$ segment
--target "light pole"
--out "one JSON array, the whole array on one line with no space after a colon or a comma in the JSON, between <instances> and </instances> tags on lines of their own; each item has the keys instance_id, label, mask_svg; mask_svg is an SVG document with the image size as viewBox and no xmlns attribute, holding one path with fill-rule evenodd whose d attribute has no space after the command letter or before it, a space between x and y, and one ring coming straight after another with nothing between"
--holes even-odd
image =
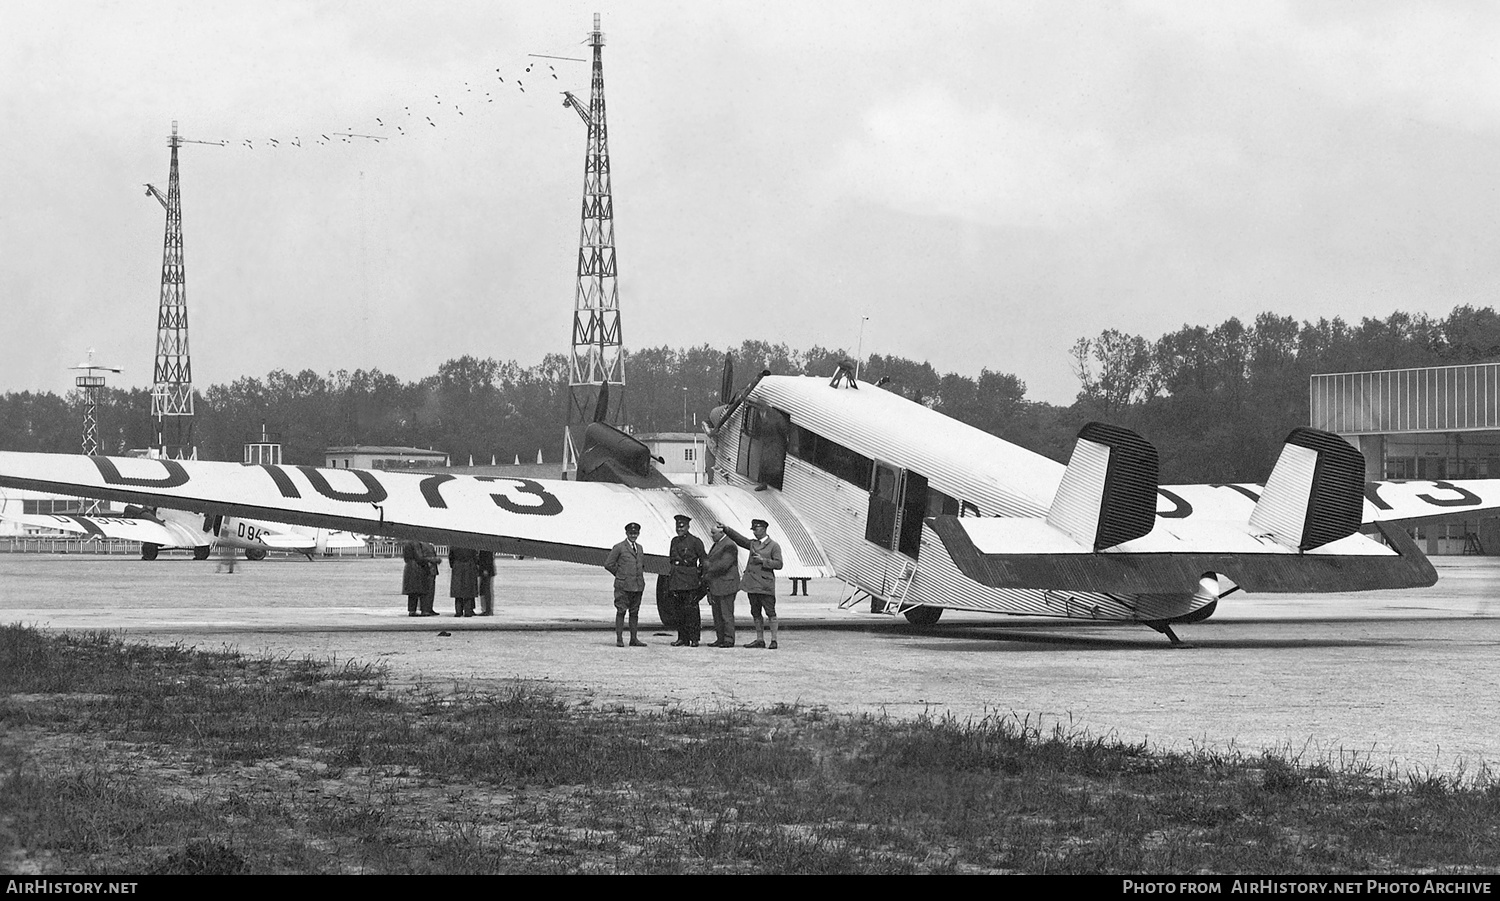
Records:
<instances>
[{"instance_id":1,"label":"light pole","mask_svg":"<svg viewBox=\"0 0 1500 901\"><path fill-rule=\"evenodd\" d=\"M857 382L860 367L862 363L862 346L864 326L870 317L867 315L861 317L858 342L855 363L855 378Z\"/></svg>"}]
</instances>

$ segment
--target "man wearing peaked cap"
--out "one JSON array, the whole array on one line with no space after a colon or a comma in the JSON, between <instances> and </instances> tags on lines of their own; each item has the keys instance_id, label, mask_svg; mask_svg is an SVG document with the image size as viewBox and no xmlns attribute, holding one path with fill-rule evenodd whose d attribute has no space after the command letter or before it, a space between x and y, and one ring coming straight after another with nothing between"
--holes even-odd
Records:
<instances>
[{"instance_id":1,"label":"man wearing peaked cap","mask_svg":"<svg viewBox=\"0 0 1500 901\"><path fill-rule=\"evenodd\" d=\"M701 636L701 618L698 604L703 595L704 569L707 555L703 542L689 531L691 517L678 513L675 517L677 535L671 541L669 556L671 568L668 577L667 589L675 610L678 626L678 639L671 644L675 647L687 646L698 647Z\"/></svg>"},{"instance_id":2,"label":"man wearing peaked cap","mask_svg":"<svg viewBox=\"0 0 1500 901\"><path fill-rule=\"evenodd\" d=\"M615 622L618 647L625 647L623 632L627 612L629 617L630 647L642 647L646 645L637 638L639 608L645 585L644 576L644 554L638 542L641 526L635 522L629 522L624 527L626 539L613 547L606 558L604 566L615 578L614 586Z\"/></svg>"},{"instance_id":3,"label":"man wearing peaked cap","mask_svg":"<svg viewBox=\"0 0 1500 901\"><path fill-rule=\"evenodd\" d=\"M743 647L778 649L778 622L776 614L775 583L775 571L783 568L783 557L779 544L767 535L768 523L762 519L752 519L751 524L753 538L748 538L725 525L725 532L735 542L751 552L741 580L741 588L746 592L756 629L756 639ZM766 626L770 633L769 645L763 640Z\"/></svg>"}]
</instances>

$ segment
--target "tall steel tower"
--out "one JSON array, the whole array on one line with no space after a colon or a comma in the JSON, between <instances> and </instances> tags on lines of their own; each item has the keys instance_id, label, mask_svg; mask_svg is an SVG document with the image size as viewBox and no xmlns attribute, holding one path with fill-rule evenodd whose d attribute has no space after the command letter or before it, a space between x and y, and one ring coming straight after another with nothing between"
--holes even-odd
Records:
<instances>
[{"instance_id":1,"label":"tall steel tower","mask_svg":"<svg viewBox=\"0 0 1500 901\"><path fill-rule=\"evenodd\" d=\"M121 369L93 363L94 350L90 347L87 360L71 368L83 373L75 378L75 384L81 393L84 401L84 411L82 441L82 453L91 456L98 455L100 451L97 426L96 411L106 384L104 373L120 373ZM86 514L98 513L101 505L98 499L85 500L82 512Z\"/></svg>"},{"instance_id":2,"label":"tall steel tower","mask_svg":"<svg viewBox=\"0 0 1500 901\"><path fill-rule=\"evenodd\" d=\"M178 137L178 123L174 119L169 144L171 150L168 189L165 197L154 185L146 184L147 193L157 199L166 210L166 220L152 398L152 415L156 425L155 450L168 458L196 458L192 437L193 395L189 349L179 172L178 149L184 142L222 146L222 142L196 141Z\"/></svg>"},{"instance_id":3,"label":"tall steel tower","mask_svg":"<svg viewBox=\"0 0 1500 901\"><path fill-rule=\"evenodd\" d=\"M608 150L602 54L604 39L600 26L600 16L596 12L589 42L593 49L591 89L587 110L577 96L565 91L564 105L574 108L587 127L582 212L569 375L569 408L564 440L564 475L576 471L578 454L582 449L584 426L597 419L618 426L624 421L624 362L617 281L609 154ZM606 392L601 405L600 392Z\"/></svg>"}]
</instances>

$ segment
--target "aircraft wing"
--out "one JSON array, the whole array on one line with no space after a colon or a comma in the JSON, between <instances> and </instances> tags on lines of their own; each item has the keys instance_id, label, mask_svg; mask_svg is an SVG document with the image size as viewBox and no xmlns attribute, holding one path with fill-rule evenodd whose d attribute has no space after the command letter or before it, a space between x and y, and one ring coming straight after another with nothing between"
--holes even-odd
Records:
<instances>
[{"instance_id":1,"label":"aircraft wing","mask_svg":"<svg viewBox=\"0 0 1500 901\"><path fill-rule=\"evenodd\" d=\"M643 489L603 483L208 462L0 452L0 485L155 506L401 538L416 538L507 553L601 565L609 549L623 538L623 525L632 521L642 524L640 540L647 552L646 569L660 573L669 570L667 555L677 513L693 517L692 531L707 542L710 525L716 520L744 526L755 517L774 523L779 535L800 536L784 542L784 577L831 577L833 570L797 518L769 492L756 492L730 486L699 485Z\"/></svg>"},{"instance_id":2,"label":"aircraft wing","mask_svg":"<svg viewBox=\"0 0 1500 901\"><path fill-rule=\"evenodd\" d=\"M368 547L366 542L345 531L324 531L325 535L321 541L315 530L308 530L302 527L295 528L290 531L281 531L272 526L268 528L262 527L256 534L256 542L272 549L305 552L324 549L355 549Z\"/></svg>"},{"instance_id":3,"label":"aircraft wing","mask_svg":"<svg viewBox=\"0 0 1500 901\"><path fill-rule=\"evenodd\" d=\"M91 538L120 539L158 545L167 548L190 548L209 543L206 537L181 528L173 523L138 517L73 514L7 514L2 518L31 527L56 530Z\"/></svg>"},{"instance_id":4,"label":"aircraft wing","mask_svg":"<svg viewBox=\"0 0 1500 901\"><path fill-rule=\"evenodd\" d=\"M330 550L343 549L360 549L368 546L365 540L347 531L331 531L327 535L322 547Z\"/></svg>"},{"instance_id":5,"label":"aircraft wing","mask_svg":"<svg viewBox=\"0 0 1500 901\"><path fill-rule=\"evenodd\" d=\"M314 547L314 542L311 536L293 533L267 531L257 535L257 542L271 549L295 551L311 551Z\"/></svg>"},{"instance_id":6,"label":"aircraft wing","mask_svg":"<svg viewBox=\"0 0 1500 901\"><path fill-rule=\"evenodd\" d=\"M1412 525L1430 521L1497 514L1500 510L1500 479L1477 480L1390 480L1365 482L1362 521L1367 527L1382 522ZM1212 520L1247 519L1264 490L1264 485L1255 483L1162 486L1158 489L1157 516L1165 520L1197 518Z\"/></svg>"}]
</instances>

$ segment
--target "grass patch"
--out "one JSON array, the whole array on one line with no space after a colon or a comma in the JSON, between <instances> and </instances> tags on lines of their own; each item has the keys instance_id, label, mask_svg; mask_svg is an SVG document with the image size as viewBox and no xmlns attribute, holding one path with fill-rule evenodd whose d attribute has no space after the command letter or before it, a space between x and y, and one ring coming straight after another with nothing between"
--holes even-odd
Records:
<instances>
[{"instance_id":1,"label":"grass patch","mask_svg":"<svg viewBox=\"0 0 1500 901\"><path fill-rule=\"evenodd\" d=\"M712 711L595 709L521 681L497 693L390 687L383 670L350 661L299 660L126 643L110 635L43 632L14 626L0 630L0 867L15 873L890 873L1488 873L1500 868L1500 789L1487 772L1453 775L1381 773L1359 760L1303 760L1297 753L1165 752L1022 716L890 718L840 715L798 705Z\"/></svg>"}]
</instances>

